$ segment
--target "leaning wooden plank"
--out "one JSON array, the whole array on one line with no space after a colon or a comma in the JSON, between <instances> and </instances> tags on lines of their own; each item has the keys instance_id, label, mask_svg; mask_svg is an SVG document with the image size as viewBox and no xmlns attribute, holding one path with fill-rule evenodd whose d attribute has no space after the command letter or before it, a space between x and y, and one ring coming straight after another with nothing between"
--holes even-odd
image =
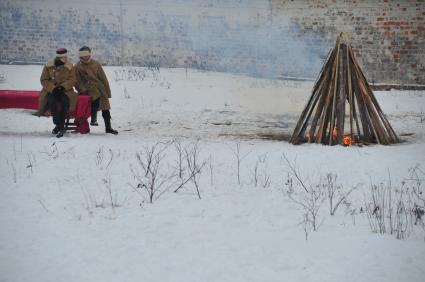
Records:
<instances>
[{"instance_id":1,"label":"leaning wooden plank","mask_svg":"<svg viewBox=\"0 0 425 282\"><path fill-rule=\"evenodd\" d=\"M304 136L306 130L308 125L308 121L309 121L313 112L316 111L316 113L320 111L321 106L321 102L323 95L321 95L320 90L321 92L322 88L321 86L318 90L317 94L315 97L314 101L313 101L309 111L299 134L299 136ZM313 123L311 123L310 126L310 132L313 125ZM309 134L309 138L313 136Z\"/></svg>"},{"instance_id":2,"label":"leaning wooden plank","mask_svg":"<svg viewBox=\"0 0 425 282\"><path fill-rule=\"evenodd\" d=\"M379 127L383 129L378 129L383 138L387 144L395 143L399 142L399 140L393 129L384 114L369 84L366 79L365 75L359 66L357 66L356 70L361 78L364 85L365 91L369 100L369 103L373 108L376 112L377 117L375 118L379 120Z\"/></svg>"},{"instance_id":3,"label":"leaning wooden plank","mask_svg":"<svg viewBox=\"0 0 425 282\"><path fill-rule=\"evenodd\" d=\"M308 133L308 135L311 139L315 138L315 133L317 125L318 121L319 123L319 118L323 112L323 108L325 104L326 99L326 95L329 91L331 76L329 70L326 74L325 78L318 94L320 95L316 110L311 122L310 129Z\"/></svg>"},{"instance_id":4,"label":"leaning wooden plank","mask_svg":"<svg viewBox=\"0 0 425 282\"><path fill-rule=\"evenodd\" d=\"M377 116L375 110L371 104L370 98L368 94L363 81L359 81L359 85L361 92L360 92L364 103L364 107L366 111L367 116L369 120L369 124L378 143L379 144L388 144L388 141L383 130L378 117Z\"/></svg>"},{"instance_id":5,"label":"leaning wooden plank","mask_svg":"<svg viewBox=\"0 0 425 282\"><path fill-rule=\"evenodd\" d=\"M325 96L325 103L321 111L323 112L323 116L320 121L317 138L316 137L316 142L319 143L323 143L322 140L323 136L326 136L327 129L327 122L329 122L328 113L330 112L330 108L333 101L333 92L334 84L333 82L335 78L335 73L336 72L332 71L332 77L330 82L330 86Z\"/></svg>"},{"instance_id":6,"label":"leaning wooden plank","mask_svg":"<svg viewBox=\"0 0 425 282\"><path fill-rule=\"evenodd\" d=\"M295 142L296 139L300 137L304 128L308 121L309 116L311 112L315 105L320 93L318 93L316 89L312 94L309 99L302 113L301 114L295 129L291 138L291 143Z\"/></svg>"},{"instance_id":7,"label":"leaning wooden plank","mask_svg":"<svg viewBox=\"0 0 425 282\"><path fill-rule=\"evenodd\" d=\"M318 88L316 88L316 92L313 92L310 98L309 102L305 107L304 111L302 113L298 123L291 138L291 143L298 142L297 140L303 136L306 128L308 124L308 121L310 117L316 106L317 102L321 96L320 90L321 90L323 86L323 82Z\"/></svg>"},{"instance_id":8,"label":"leaning wooden plank","mask_svg":"<svg viewBox=\"0 0 425 282\"><path fill-rule=\"evenodd\" d=\"M363 98L364 106L366 109L366 116L369 121L369 124L371 128L376 141L379 144L381 144L385 142L386 141L381 138L383 136L381 135L380 135L376 129L380 127L375 126L374 121L373 123L372 118L370 114L371 113L373 113L367 110L367 103L365 99L364 100Z\"/></svg>"},{"instance_id":9,"label":"leaning wooden plank","mask_svg":"<svg viewBox=\"0 0 425 282\"><path fill-rule=\"evenodd\" d=\"M340 47L340 36L337 40L337 44L336 67L334 72L335 74L334 76L335 78L333 82L334 83L333 88L333 100L331 113L330 128L331 133L329 135L329 145L332 145L333 141L332 132L334 127L335 119L335 111L336 103L337 97L336 99L337 88L339 69L340 51L339 53Z\"/></svg>"},{"instance_id":10,"label":"leaning wooden plank","mask_svg":"<svg viewBox=\"0 0 425 282\"><path fill-rule=\"evenodd\" d=\"M380 104L376 104L376 108L385 128L390 139L390 142L393 143L399 143L400 141L397 135L386 117L386 116L381 109L379 105Z\"/></svg>"},{"instance_id":11,"label":"leaning wooden plank","mask_svg":"<svg viewBox=\"0 0 425 282\"><path fill-rule=\"evenodd\" d=\"M376 109L372 104L368 95L365 96L367 100L366 105L368 112L369 115L371 119L371 125L374 130L381 141L382 144L389 144L388 136L378 115Z\"/></svg>"},{"instance_id":12,"label":"leaning wooden plank","mask_svg":"<svg viewBox=\"0 0 425 282\"><path fill-rule=\"evenodd\" d=\"M365 103L365 107L370 118L371 122L370 124L373 130L375 135L379 141L378 143L383 144L388 144L390 143L385 132L378 116L372 102L364 79L360 79L362 80L359 80L359 84L361 91L362 96L363 94L363 99ZM358 68L356 70L358 76L361 77L361 74Z\"/></svg>"},{"instance_id":13,"label":"leaning wooden plank","mask_svg":"<svg viewBox=\"0 0 425 282\"><path fill-rule=\"evenodd\" d=\"M357 101L357 107L362 127L363 135L363 139L369 142L371 142L372 138L372 134L371 129L369 125L369 121L366 114L366 110L364 109L364 105L363 98L360 92L359 88L358 83L354 83L353 85L356 93L355 98ZM356 81L356 77L355 72L352 72L353 81Z\"/></svg>"},{"instance_id":14,"label":"leaning wooden plank","mask_svg":"<svg viewBox=\"0 0 425 282\"><path fill-rule=\"evenodd\" d=\"M322 69L320 73L319 78L316 83L313 90L312 94L303 111L291 138L290 143L298 143L299 138L303 138L304 133L310 117L315 108L316 104L318 100L322 95L321 91L326 84L326 79L329 75L328 71L325 70L332 65L333 59L335 52L331 52L332 50L329 51L327 60ZM319 104L320 106L320 101Z\"/></svg>"},{"instance_id":15,"label":"leaning wooden plank","mask_svg":"<svg viewBox=\"0 0 425 282\"><path fill-rule=\"evenodd\" d=\"M353 85L356 94L355 97L357 101L357 106L358 112L362 126L363 133L363 137L366 141L371 142L372 142L372 138L373 134L372 130L370 127L370 120L369 122L368 117L366 114L366 110L364 107L363 94L362 96L361 90L359 84L359 78L356 69L357 64L353 53L351 53L350 56L351 61L350 62L352 67L351 70L352 79L355 83Z\"/></svg>"},{"instance_id":16,"label":"leaning wooden plank","mask_svg":"<svg viewBox=\"0 0 425 282\"><path fill-rule=\"evenodd\" d=\"M346 49L347 49L345 44L341 44L341 57L339 87L339 93L337 105L336 121L337 135L337 143L343 146L344 142L344 137L345 127L344 129L345 121L345 109L347 94L347 64Z\"/></svg>"},{"instance_id":17,"label":"leaning wooden plank","mask_svg":"<svg viewBox=\"0 0 425 282\"><path fill-rule=\"evenodd\" d=\"M327 115L329 107L333 100L333 95L335 83L336 77L336 72L337 62L339 47L339 39L338 37L337 42L335 49L335 59L333 63L332 68L330 71L331 73L330 86L328 90L329 90L326 94L326 98L324 106L322 110L324 113L319 126L318 133L316 140L316 143L323 143L322 141L324 134L326 137L326 123L328 120Z\"/></svg>"},{"instance_id":18,"label":"leaning wooden plank","mask_svg":"<svg viewBox=\"0 0 425 282\"><path fill-rule=\"evenodd\" d=\"M326 73L326 69L331 66L333 61L333 57L335 53L333 48L331 48L328 53L326 57L325 63L323 65L315 82L314 81L314 86L312 92L313 94L317 89L320 84L321 84L320 82L323 78Z\"/></svg>"},{"instance_id":19,"label":"leaning wooden plank","mask_svg":"<svg viewBox=\"0 0 425 282\"><path fill-rule=\"evenodd\" d=\"M351 48L351 45L349 45L346 50L347 66L347 75L348 93L348 97L350 113L349 119L350 123L350 135L353 141L355 140L353 129L354 124L353 123L354 108L353 93L351 76L350 63L350 57L349 53Z\"/></svg>"},{"instance_id":20,"label":"leaning wooden plank","mask_svg":"<svg viewBox=\"0 0 425 282\"><path fill-rule=\"evenodd\" d=\"M353 118L356 124L357 133L356 134L359 138L361 134L360 129L358 117L356 109L356 101L354 97L355 93L355 89L353 83L352 77L352 73L351 69L353 68L352 65L351 60L352 49L351 44L350 44L347 49L348 55L348 71L349 89L349 93L351 100L350 110L350 114L352 114L352 118L350 120L350 125L352 130L353 128L353 124L352 126L353 120ZM353 131L353 129L351 132L353 140L354 140ZM356 83L355 80L354 83Z\"/></svg>"},{"instance_id":21,"label":"leaning wooden plank","mask_svg":"<svg viewBox=\"0 0 425 282\"><path fill-rule=\"evenodd\" d=\"M356 136L360 139L361 134L359 122L357 112L356 101L357 100L353 98L352 101L352 106L353 118L355 122L356 127ZM354 138L353 140L355 140Z\"/></svg>"},{"instance_id":22,"label":"leaning wooden plank","mask_svg":"<svg viewBox=\"0 0 425 282\"><path fill-rule=\"evenodd\" d=\"M371 99L372 103L376 109L380 118L381 119L387 133L389 139L389 143L398 143L400 142L398 137L394 130L387 119L380 106L371 88L366 79L364 74L360 68L358 70L366 85L367 90L368 94Z\"/></svg>"},{"instance_id":23,"label":"leaning wooden plank","mask_svg":"<svg viewBox=\"0 0 425 282\"><path fill-rule=\"evenodd\" d=\"M306 107L307 113L302 113L306 116L300 118L300 122L302 122L302 125L301 123L296 126L298 126L297 131L293 131L295 132L291 138L291 142L298 142L296 141L300 139L298 138L303 138L305 133L306 128L308 125L309 119L312 113L316 107L317 102L320 97L320 93L315 93L315 94L312 101L311 100L311 104Z\"/></svg>"},{"instance_id":24,"label":"leaning wooden plank","mask_svg":"<svg viewBox=\"0 0 425 282\"><path fill-rule=\"evenodd\" d=\"M331 114L330 110L328 111L324 111L323 114L323 128L322 125L319 129L319 133L317 138L316 143L321 143L327 145L328 145L328 142L329 136L332 136L332 130L330 127L330 122ZM332 96L331 94L331 98L332 100Z\"/></svg>"}]
</instances>

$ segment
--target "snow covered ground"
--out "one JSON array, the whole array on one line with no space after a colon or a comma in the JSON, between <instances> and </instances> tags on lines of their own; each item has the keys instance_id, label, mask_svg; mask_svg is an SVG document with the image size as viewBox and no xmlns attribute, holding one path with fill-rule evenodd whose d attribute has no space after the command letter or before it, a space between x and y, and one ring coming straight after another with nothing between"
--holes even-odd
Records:
<instances>
[{"instance_id":1,"label":"snow covered ground","mask_svg":"<svg viewBox=\"0 0 425 282\"><path fill-rule=\"evenodd\" d=\"M60 140L51 135L51 119L34 117L29 110L14 109L0 110L0 281L258 281L423 281L425 276L425 234L423 218L414 224L413 203L424 204L422 195L411 191L424 191L425 165L425 91L400 91L376 92L377 99L404 143L388 146L349 147L308 144L293 147L287 141L314 83L258 79L237 75L180 69L163 69L159 72L141 68L106 67L112 90L112 126L119 131L119 136L105 135L102 121L88 136L69 133ZM371 232L374 221L367 216L372 191L387 191L391 186L392 204L402 203L405 211L399 218L393 213L393 227L400 226L402 239L397 239L396 229L391 235L388 214L383 215L386 232L382 234ZM41 66L2 66L0 70L0 89L40 89ZM155 189L152 204L143 185L149 183L141 164L153 148L158 155L158 168ZM331 217L328 195L329 182L338 188L333 204L355 187ZM175 193L180 184L189 178L188 159L202 170ZM313 193L305 193L295 174L299 176L305 186L319 196L312 202ZM312 203L319 206L313 213L307 212ZM312 231L312 222L318 225L318 231ZM182 167L182 178L177 174Z\"/></svg>"}]
</instances>

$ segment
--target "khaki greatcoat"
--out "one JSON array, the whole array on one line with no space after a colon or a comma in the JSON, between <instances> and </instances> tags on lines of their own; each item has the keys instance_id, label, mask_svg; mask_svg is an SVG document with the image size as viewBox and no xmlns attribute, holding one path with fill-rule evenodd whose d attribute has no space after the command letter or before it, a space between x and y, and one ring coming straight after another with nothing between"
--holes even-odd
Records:
<instances>
[{"instance_id":1,"label":"khaki greatcoat","mask_svg":"<svg viewBox=\"0 0 425 282\"><path fill-rule=\"evenodd\" d=\"M39 96L38 115L43 115L48 110L47 99L47 95L52 95L51 93L56 86L61 86L65 88L65 93L68 97L70 102L70 106L69 111L74 111L77 103L78 95L73 88L76 84L76 80L75 69L71 63L67 62L64 65L56 67L54 64L54 59L47 62L43 69L40 79L40 81L43 87L41 91Z\"/></svg>"},{"instance_id":2,"label":"khaki greatcoat","mask_svg":"<svg viewBox=\"0 0 425 282\"><path fill-rule=\"evenodd\" d=\"M111 98L111 92L108 80L104 71L100 63L92 59L88 62L84 62L80 61L75 65L77 81L76 88L79 93L84 93L90 95L92 102L100 97L99 106L99 110L109 110L111 107L109 102L109 98Z\"/></svg>"}]
</instances>

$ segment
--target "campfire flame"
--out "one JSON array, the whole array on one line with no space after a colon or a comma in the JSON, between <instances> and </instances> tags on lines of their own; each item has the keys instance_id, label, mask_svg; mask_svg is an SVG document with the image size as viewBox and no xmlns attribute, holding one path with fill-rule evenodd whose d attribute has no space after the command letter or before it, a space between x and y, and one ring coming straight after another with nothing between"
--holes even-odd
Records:
<instances>
[{"instance_id":1,"label":"campfire flame","mask_svg":"<svg viewBox=\"0 0 425 282\"><path fill-rule=\"evenodd\" d=\"M336 127L334 127L332 135L333 136L333 140L336 141L337 140L337 136L338 132Z\"/></svg>"},{"instance_id":2,"label":"campfire flame","mask_svg":"<svg viewBox=\"0 0 425 282\"><path fill-rule=\"evenodd\" d=\"M355 139L349 134L343 136L343 143L346 147L347 146L351 145L355 143ZM337 141L338 131L336 127L334 127L332 134L333 140L336 141Z\"/></svg>"},{"instance_id":3,"label":"campfire flame","mask_svg":"<svg viewBox=\"0 0 425 282\"><path fill-rule=\"evenodd\" d=\"M354 144L354 140L353 139L350 135L344 135L343 141L344 145L348 145L346 146Z\"/></svg>"}]
</instances>

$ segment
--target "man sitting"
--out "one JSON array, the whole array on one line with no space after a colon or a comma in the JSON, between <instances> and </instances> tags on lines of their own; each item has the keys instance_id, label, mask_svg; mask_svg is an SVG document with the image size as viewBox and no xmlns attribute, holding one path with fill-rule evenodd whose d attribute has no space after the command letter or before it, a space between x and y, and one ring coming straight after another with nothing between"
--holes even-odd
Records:
<instances>
[{"instance_id":1,"label":"man sitting","mask_svg":"<svg viewBox=\"0 0 425 282\"><path fill-rule=\"evenodd\" d=\"M68 56L67 49L63 48L56 49L56 57L53 59L48 61L44 67L40 79L40 81L43 87L40 93L39 102L38 115L43 115L47 109L50 109L55 126L51 133L54 134L59 138L63 136L65 132L65 120L69 111L75 110L75 108L78 96L73 89L76 82L75 70L72 64L68 60Z\"/></svg>"}]
</instances>

